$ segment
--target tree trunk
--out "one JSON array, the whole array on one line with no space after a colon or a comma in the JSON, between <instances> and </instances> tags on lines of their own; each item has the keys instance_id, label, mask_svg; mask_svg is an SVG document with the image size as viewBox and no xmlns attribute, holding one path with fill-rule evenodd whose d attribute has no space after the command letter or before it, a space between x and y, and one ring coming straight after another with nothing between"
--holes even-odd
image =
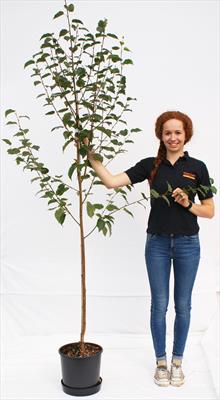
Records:
<instances>
[{"instance_id":1,"label":"tree trunk","mask_svg":"<svg viewBox=\"0 0 220 400\"><path fill-rule=\"evenodd\" d=\"M84 226L83 225L83 212L82 191L82 182L81 177L80 170L77 171L79 190L79 210L80 216L79 214L80 220L80 234L81 256L81 323L80 344L80 348L82 354L84 351L84 339L86 328L86 272L85 251ZM78 166L80 163L80 155L78 150L77 152L77 160Z\"/></svg>"}]
</instances>

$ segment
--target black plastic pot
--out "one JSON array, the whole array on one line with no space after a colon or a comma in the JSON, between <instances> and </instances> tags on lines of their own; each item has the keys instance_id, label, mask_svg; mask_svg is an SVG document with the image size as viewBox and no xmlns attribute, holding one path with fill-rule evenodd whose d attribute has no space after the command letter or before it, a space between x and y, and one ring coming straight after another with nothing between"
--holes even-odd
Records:
<instances>
[{"instance_id":1,"label":"black plastic pot","mask_svg":"<svg viewBox=\"0 0 220 400\"><path fill-rule=\"evenodd\" d=\"M77 396L84 396L91 395L98 392L100 390L102 382L100 375L101 354L103 350L102 346L92 343L86 342L86 343L97 346L100 350L100 351L90 356L74 358L67 356L69 355L64 354L63 350L71 345L74 345L78 343L72 343L66 344L60 347L58 351L61 357L61 363L62 377L61 382L62 388L64 392L70 395Z\"/></svg>"}]
</instances>

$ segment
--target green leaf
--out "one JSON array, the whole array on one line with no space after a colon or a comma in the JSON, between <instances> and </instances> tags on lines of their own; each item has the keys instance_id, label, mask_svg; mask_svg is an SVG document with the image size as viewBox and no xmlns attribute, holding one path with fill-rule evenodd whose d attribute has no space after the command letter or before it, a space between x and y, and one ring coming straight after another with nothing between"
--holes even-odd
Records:
<instances>
[{"instance_id":1,"label":"green leaf","mask_svg":"<svg viewBox=\"0 0 220 400\"><path fill-rule=\"evenodd\" d=\"M116 206L112 204L110 204L105 208L109 211L117 210L120 209Z\"/></svg>"},{"instance_id":2,"label":"green leaf","mask_svg":"<svg viewBox=\"0 0 220 400\"><path fill-rule=\"evenodd\" d=\"M167 197L167 196L163 194L162 197L168 204L170 207L170 202Z\"/></svg>"},{"instance_id":3,"label":"green leaf","mask_svg":"<svg viewBox=\"0 0 220 400\"><path fill-rule=\"evenodd\" d=\"M120 106L124 108L126 106L120 101L118 101L115 103L120 105Z\"/></svg>"},{"instance_id":4,"label":"green leaf","mask_svg":"<svg viewBox=\"0 0 220 400\"><path fill-rule=\"evenodd\" d=\"M123 210L129 214L134 218L134 216L130 211L125 208Z\"/></svg>"},{"instance_id":5,"label":"green leaf","mask_svg":"<svg viewBox=\"0 0 220 400\"><path fill-rule=\"evenodd\" d=\"M52 127L51 132L57 129L63 128L63 126L57 126L53 128Z\"/></svg>"},{"instance_id":6,"label":"green leaf","mask_svg":"<svg viewBox=\"0 0 220 400\"><path fill-rule=\"evenodd\" d=\"M68 186L67 188L62 182L58 187L56 191L57 196L58 195L61 195L68 190L69 190Z\"/></svg>"},{"instance_id":7,"label":"green leaf","mask_svg":"<svg viewBox=\"0 0 220 400\"><path fill-rule=\"evenodd\" d=\"M70 124L72 114L69 112L70 113L65 113L62 119L65 125L69 125L69 122Z\"/></svg>"},{"instance_id":8,"label":"green leaf","mask_svg":"<svg viewBox=\"0 0 220 400\"><path fill-rule=\"evenodd\" d=\"M112 155L108 155L104 154L104 155L107 159L111 159L115 157Z\"/></svg>"},{"instance_id":9,"label":"green leaf","mask_svg":"<svg viewBox=\"0 0 220 400\"><path fill-rule=\"evenodd\" d=\"M5 112L5 117L6 117L11 113L16 111L12 109L7 109Z\"/></svg>"},{"instance_id":10,"label":"green leaf","mask_svg":"<svg viewBox=\"0 0 220 400\"><path fill-rule=\"evenodd\" d=\"M204 192L199 188L197 188L198 193L199 191L204 197L206 193Z\"/></svg>"},{"instance_id":11,"label":"green leaf","mask_svg":"<svg viewBox=\"0 0 220 400\"><path fill-rule=\"evenodd\" d=\"M60 37L66 35L68 32L68 30L64 29L62 29L59 34Z\"/></svg>"},{"instance_id":12,"label":"green leaf","mask_svg":"<svg viewBox=\"0 0 220 400\"><path fill-rule=\"evenodd\" d=\"M82 154L82 157L85 157L87 154L87 149L83 146L81 146L79 152L81 156Z\"/></svg>"},{"instance_id":13,"label":"green leaf","mask_svg":"<svg viewBox=\"0 0 220 400\"><path fill-rule=\"evenodd\" d=\"M56 199L52 199L48 201L48 205L54 203L58 201Z\"/></svg>"},{"instance_id":14,"label":"green leaf","mask_svg":"<svg viewBox=\"0 0 220 400\"><path fill-rule=\"evenodd\" d=\"M84 105L84 106L92 111L94 110L94 104L86 101L82 101L82 105Z\"/></svg>"},{"instance_id":15,"label":"green leaf","mask_svg":"<svg viewBox=\"0 0 220 400\"><path fill-rule=\"evenodd\" d=\"M125 59L122 64L133 64L133 61L130 59Z\"/></svg>"},{"instance_id":16,"label":"green leaf","mask_svg":"<svg viewBox=\"0 0 220 400\"><path fill-rule=\"evenodd\" d=\"M13 144L9 141L11 140L6 139L2 139L6 144L11 145Z\"/></svg>"},{"instance_id":17,"label":"green leaf","mask_svg":"<svg viewBox=\"0 0 220 400\"><path fill-rule=\"evenodd\" d=\"M39 150L40 146L34 145L33 144L32 149L33 149L37 151Z\"/></svg>"},{"instance_id":18,"label":"green leaf","mask_svg":"<svg viewBox=\"0 0 220 400\"><path fill-rule=\"evenodd\" d=\"M67 6L66 5L64 6L69 12L73 12L74 10L74 6L75 5L71 4Z\"/></svg>"},{"instance_id":19,"label":"green leaf","mask_svg":"<svg viewBox=\"0 0 220 400\"><path fill-rule=\"evenodd\" d=\"M26 115L19 115L19 118L28 118L30 121L30 117Z\"/></svg>"},{"instance_id":20,"label":"green leaf","mask_svg":"<svg viewBox=\"0 0 220 400\"><path fill-rule=\"evenodd\" d=\"M38 98L44 96L45 96L47 95L43 93L41 94L40 94L37 96L35 97Z\"/></svg>"},{"instance_id":21,"label":"green leaf","mask_svg":"<svg viewBox=\"0 0 220 400\"><path fill-rule=\"evenodd\" d=\"M121 60L121 58L117 55L113 54L110 56L113 62L116 62Z\"/></svg>"},{"instance_id":22,"label":"green leaf","mask_svg":"<svg viewBox=\"0 0 220 400\"><path fill-rule=\"evenodd\" d=\"M73 173L77 166L77 164L75 163L73 164L72 164L68 171L68 175L71 180Z\"/></svg>"},{"instance_id":23,"label":"green leaf","mask_svg":"<svg viewBox=\"0 0 220 400\"><path fill-rule=\"evenodd\" d=\"M120 141L119 143L117 139L114 139L110 141L112 142L112 143L116 145L119 145L121 143L122 144Z\"/></svg>"},{"instance_id":24,"label":"green leaf","mask_svg":"<svg viewBox=\"0 0 220 400\"><path fill-rule=\"evenodd\" d=\"M156 198L160 197L159 193L155 190L153 188L152 190L151 188L150 193L152 196L152 197Z\"/></svg>"},{"instance_id":25,"label":"green leaf","mask_svg":"<svg viewBox=\"0 0 220 400\"><path fill-rule=\"evenodd\" d=\"M141 193L144 199L146 199L148 202L148 199L144 193L142 191Z\"/></svg>"},{"instance_id":26,"label":"green leaf","mask_svg":"<svg viewBox=\"0 0 220 400\"><path fill-rule=\"evenodd\" d=\"M107 25L107 19L103 19L105 20L100 20L98 23L98 25L96 29L98 32L102 33L104 32Z\"/></svg>"},{"instance_id":27,"label":"green leaf","mask_svg":"<svg viewBox=\"0 0 220 400\"><path fill-rule=\"evenodd\" d=\"M81 78L85 76L86 76L86 72L85 68L81 67L80 68L79 66L75 72L77 76L78 74Z\"/></svg>"},{"instance_id":28,"label":"green leaf","mask_svg":"<svg viewBox=\"0 0 220 400\"><path fill-rule=\"evenodd\" d=\"M40 167L42 168L39 168L41 173L43 174L47 174L49 171L50 170L44 167Z\"/></svg>"},{"instance_id":29,"label":"green leaf","mask_svg":"<svg viewBox=\"0 0 220 400\"><path fill-rule=\"evenodd\" d=\"M52 33L45 33L47 34L43 34L40 39L41 41L43 38L50 37L52 36Z\"/></svg>"},{"instance_id":30,"label":"green leaf","mask_svg":"<svg viewBox=\"0 0 220 400\"><path fill-rule=\"evenodd\" d=\"M20 162L24 161L21 157L17 157L16 160L16 162L19 166Z\"/></svg>"},{"instance_id":31,"label":"green leaf","mask_svg":"<svg viewBox=\"0 0 220 400\"><path fill-rule=\"evenodd\" d=\"M167 180L168 190L168 191L172 193L173 191L172 187L171 186Z\"/></svg>"},{"instance_id":32,"label":"green leaf","mask_svg":"<svg viewBox=\"0 0 220 400\"><path fill-rule=\"evenodd\" d=\"M55 217L60 224L62 225L65 219L66 215L62 208L58 208L60 209L57 209L55 213Z\"/></svg>"},{"instance_id":33,"label":"green leaf","mask_svg":"<svg viewBox=\"0 0 220 400\"><path fill-rule=\"evenodd\" d=\"M49 176L44 178L43 177L42 182L47 182L52 178Z\"/></svg>"},{"instance_id":34,"label":"green leaf","mask_svg":"<svg viewBox=\"0 0 220 400\"><path fill-rule=\"evenodd\" d=\"M215 186L211 186L211 189L214 194L218 193L217 192L217 188Z\"/></svg>"},{"instance_id":35,"label":"green leaf","mask_svg":"<svg viewBox=\"0 0 220 400\"><path fill-rule=\"evenodd\" d=\"M9 121L5 124L8 125L13 124L17 124L17 122L13 121Z\"/></svg>"},{"instance_id":36,"label":"green leaf","mask_svg":"<svg viewBox=\"0 0 220 400\"><path fill-rule=\"evenodd\" d=\"M113 147L105 146L101 146L102 149L107 151L114 152L115 151Z\"/></svg>"},{"instance_id":37,"label":"green leaf","mask_svg":"<svg viewBox=\"0 0 220 400\"><path fill-rule=\"evenodd\" d=\"M35 181L36 180L38 180L42 178L40 177L36 177L31 179L31 183Z\"/></svg>"},{"instance_id":38,"label":"green leaf","mask_svg":"<svg viewBox=\"0 0 220 400\"><path fill-rule=\"evenodd\" d=\"M46 115L51 115L55 113L55 111L50 111L45 114Z\"/></svg>"},{"instance_id":39,"label":"green leaf","mask_svg":"<svg viewBox=\"0 0 220 400\"><path fill-rule=\"evenodd\" d=\"M112 68L111 70L112 74L119 73L120 73L120 70L117 68Z\"/></svg>"},{"instance_id":40,"label":"green leaf","mask_svg":"<svg viewBox=\"0 0 220 400\"><path fill-rule=\"evenodd\" d=\"M63 15L64 14L63 11L60 11L54 15L53 19L57 18Z\"/></svg>"},{"instance_id":41,"label":"green leaf","mask_svg":"<svg viewBox=\"0 0 220 400\"><path fill-rule=\"evenodd\" d=\"M67 139L71 136L71 132L69 131L64 131L63 134L64 138ZM62 128L63 128L63 127L62 126Z\"/></svg>"},{"instance_id":42,"label":"green leaf","mask_svg":"<svg viewBox=\"0 0 220 400\"><path fill-rule=\"evenodd\" d=\"M53 198L53 192L50 191L46 191L44 195L39 198L45 198L50 197L48 198Z\"/></svg>"},{"instance_id":43,"label":"green leaf","mask_svg":"<svg viewBox=\"0 0 220 400\"><path fill-rule=\"evenodd\" d=\"M64 146L62 147L63 153L66 148L74 139L72 137L66 142L65 142Z\"/></svg>"},{"instance_id":44,"label":"green leaf","mask_svg":"<svg viewBox=\"0 0 220 400\"><path fill-rule=\"evenodd\" d=\"M112 132L110 131L112 130L102 127L97 127L96 129L100 131L105 133L108 137L110 137Z\"/></svg>"},{"instance_id":45,"label":"green leaf","mask_svg":"<svg viewBox=\"0 0 220 400\"><path fill-rule=\"evenodd\" d=\"M116 34L109 33L108 32L107 36L117 39L119 38L115 35Z\"/></svg>"},{"instance_id":46,"label":"green leaf","mask_svg":"<svg viewBox=\"0 0 220 400\"><path fill-rule=\"evenodd\" d=\"M12 148L14 149L9 149L7 150L8 154L16 154L20 153L20 150L17 148Z\"/></svg>"},{"instance_id":47,"label":"green leaf","mask_svg":"<svg viewBox=\"0 0 220 400\"><path fill-rule=\"evenodd\" d=\"M104 206L101 204L96 204L98 203L94 204L93 203L93 207L97 209L102 209Z\"/></svg>"},{"instance_id":48,"label":"green leaf","mask_svg":"<svg viewBox=\"0 0 220 400\"><path fill-rule=\"evenodd\" d=\"M77 19L72 19L72 22L75 23L83 24L83 22L81 20Z\"/></svg>"},{"instance_id":49,"label":"green leaf","mask_svg":"<svg viewBox=\"0 0 220 400\"><path fill-rule=\"evenodd\" d=\"M105 237L107 233L107 228L104 226L102 229L102 231L104 235Z\"/></svg>"},{"instance_id":50,"label":"green leaf","mask_svg":"<svg viewBox=\"0 0 220 400\"><path fill-rule=\"evenodd\" d=\"M84 87L85 85L85 81L83 79L79 78L76 82L76 85L79 87Z\"/></svg>"},{"instance_id":51,"label":"green leaf","mask_svg":"<svg viewBox=\"0 0 220 400\"><path fill-rule=\"evenodd\" d=\"M105 222L109 229L109 233L111 237L112 232L111 223L108 221Z\"/></svg>"},{"instance_id":52,"label":"green leaf","mask_svg":"<svg viewBox=\"0 0 220 400\"><path fill-rule=\"evenodd\" d=\"M105 223L103 219L99 218L97 221L97 225L100 232L101 229L102 231L105 226Z\"/></svg>"},{"instance_id":53,"label":"green leaf","mask_svg":"<svg viewBox=\"0 0 220 400\"><path fill-rule=\"evenodd\" d=\"M51 75L50 73L47 73L43 75L42 78L45 78Z\"/></svg>"},{"instance_id":54,"label":"green leaf","mask_svg":"<svg viewBox=\"0 0 220 400\"><path fill-rule=\"evenodd\" d=\"M131 132L137 132L142 131L142 130L138 128L133 128L135 129L131 129Z\"/></svg>"},{"instance_id":55,"label":"green leaf","mask_svg":"<svg viewBox=\"0 0 220 400\"><path fill-rule=\"evenodd\" d=\"M35 64L34 60L30 60L28 61L24 64L24 68L25 68L30 65L33 64Z\"/></svg>"},{"instance_id":56,"label":"green leaf","mask_svg":"<svg viewBox=\"0 0 220 400\"><path fill-rule=\"evenodd\" d=\"M126 129L122 130L120 130L119 133L119 135L126 136L128 134L128 130Z\"/></svg>"},{"instance_id":57,"label":"green leaf","mask_svg":"<svg viewBox=\"0 0 220 400\"><path fill-rule=\"evenodd\" d=\"M94 214L94 208L92 204L88 201L87 202L87 212L88 216L92 218Z\"/></svg>"}]
</instances>

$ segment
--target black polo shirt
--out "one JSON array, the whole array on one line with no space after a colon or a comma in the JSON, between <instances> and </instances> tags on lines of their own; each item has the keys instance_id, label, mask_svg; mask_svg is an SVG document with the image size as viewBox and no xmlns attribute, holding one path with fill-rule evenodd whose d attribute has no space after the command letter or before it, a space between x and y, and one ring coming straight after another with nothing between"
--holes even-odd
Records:
<instances>
[{"instance_id":1,"label":"black polo shirt","mask_svg":"<svg viewBox=\"0 0 220 400\"><path fill-rule=\"evenodd\" d=\"M184 155L180 157L173 165L166 159L162 161L153 180L151 188L156 190L160 194L164 194L168 188L167 181L174 191L177 187L186 189L199 187L200 185L211 186L208 170L204 162L195 158L189 156L188 152L184 150ZM197 222L197 216L176 202L170 193L166 195L170 202L170 206L162 197L150 199L151 208L148 220L148 224L146 232L151 233L160 233L192 235L198 233L200 228ZM153 168L153 163L155 156L142 159L130 168L124 171L130 178L132 185L136 183L141 182L150 177L150 173ZM191 190L188 195L190 200L194 201L196 194L200 200L214 197L211 188L205 195L198 191L194 194Z\"/></svg>"}]
</instances>

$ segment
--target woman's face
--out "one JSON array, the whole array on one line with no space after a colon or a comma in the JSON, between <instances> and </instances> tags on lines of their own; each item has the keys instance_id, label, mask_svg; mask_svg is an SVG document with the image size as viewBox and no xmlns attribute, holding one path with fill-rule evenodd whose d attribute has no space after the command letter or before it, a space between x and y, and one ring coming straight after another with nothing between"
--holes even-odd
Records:
<instances>
[{"instance_id":1,"label":"woman's face","mask_svg":"<svg viewBox=\"0 0 220 400\"><path fill-rule=\"evenodd\" d=\"M185 133L182 121L175 119L170 119L163 124L162 135L162 140L167 150L174 153L176 152L183 151L183 149L185 141Z\"/></svg>"}]
</instances>

